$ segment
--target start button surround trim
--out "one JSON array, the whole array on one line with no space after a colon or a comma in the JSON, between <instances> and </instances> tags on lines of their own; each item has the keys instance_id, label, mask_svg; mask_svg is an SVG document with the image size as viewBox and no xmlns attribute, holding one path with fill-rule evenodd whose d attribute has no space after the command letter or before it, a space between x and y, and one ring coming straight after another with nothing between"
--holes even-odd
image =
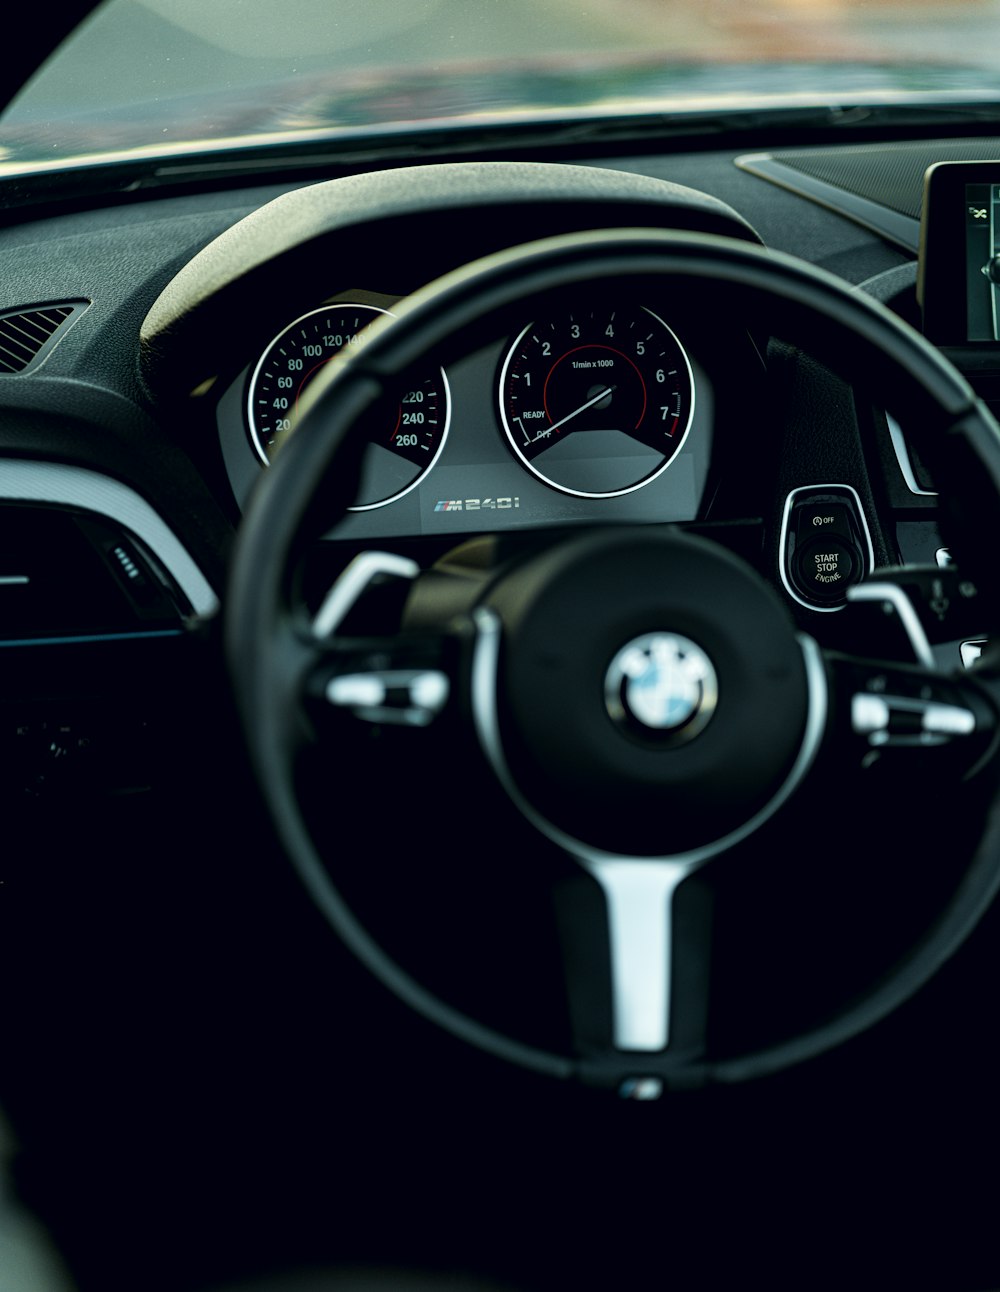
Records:
<instances>
[{"instance_id":1,"label":"start button surround trim","mask_svg":"<svg viewBox=\"0 0 1000 1292\"><path fill-rule=\"evenodd\" d=\"M852 486L841 483L819 483L796 488L787 495L783 509L779 541L779 571L782 584L788 595L798 604L815 613L835 613L843 609L847 603L847 597L835 604L825 605L806 599L797 588L790 567L794 559L789 552L790 528L792 513L809 497L836 495L840 503L848 507L860 542L861 568L855 572L854 584L870 575L874 567L874 547L860 497Z\"/></svg>"}]
</instances>

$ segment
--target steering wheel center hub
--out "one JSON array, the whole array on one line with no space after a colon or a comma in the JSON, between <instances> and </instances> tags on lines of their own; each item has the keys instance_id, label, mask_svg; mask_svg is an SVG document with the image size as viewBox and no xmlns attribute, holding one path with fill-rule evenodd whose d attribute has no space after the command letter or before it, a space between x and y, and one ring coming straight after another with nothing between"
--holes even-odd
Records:
<instances>
[{"instance_id":1,"label":"steering wheel center hub","mask_svg":"<svg viewBox=\"0 0 1000 1292\"><path fill-rule=\"evenodd\" d=\"M702 731L714 713L718 694L717 676L709 656L695 643L680 634L658 632L643 635L630 641L615 655L605 677L605 704L611 718L626 730L667 743L684 743Z\"/></svg>"},{"instance_id":2,"label":"steering wheel center hub","mask_svg":"<svg viewBox=\"0 0 1000 1292\"><path fill-rule=\"evenodd\" d=\"M560 543L511 568L490 589L484 601L502 622L503 644L496 682L498 735L511 780L534 811L564 833L593 848L629 855L676 855L707 844L741 827L766 805L782 785L802 743L809 706L802 652L784 607L751 568L725 549L690 535L659 530L609 530Z\"/></svg>"}]
</instances>

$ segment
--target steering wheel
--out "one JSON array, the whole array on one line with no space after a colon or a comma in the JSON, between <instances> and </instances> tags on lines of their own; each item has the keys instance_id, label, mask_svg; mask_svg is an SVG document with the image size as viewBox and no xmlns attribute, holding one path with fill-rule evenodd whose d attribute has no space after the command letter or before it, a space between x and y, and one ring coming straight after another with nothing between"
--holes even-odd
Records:
<instances>
[{"instance_id":1,"label":"steering wheel","mask_svg":"<svg viewBox=\"0 0 1000 1292\"><path fill-rule=\"evenodd\" d=\"M991 533L1000 509L1000 431L964 381L939 353L882 306L792 258L723 237L634 229L565 235L497 253L448 275L406 300L349 361L338 361L310 388L301 422L259 484L238 535L226 608L226 654L256 781L288 855L329 923L370 969L409 1005L474 1045L536 1070L650 1097L669 1087L760 1076L818 1054L885 1017L923 984L959 946L992 900L1000 881L1000 846L994 803L997 681L989 650L966 676L945 676L928 657L913 665L820 649L757 570L715 541L668 526L611 526L540 535L511 554L484 540L427 571L388 553L364 553L340 576L319 606L306 611L301 572L320 539L354 501L368 421L392 402L402 375L428 361L450 363L525 317L589 293L639 303L656 288L732 304L874 395L908 428L938 482L967 587L975 586L987 634L1000 607ZM827 1016L731 1053L712 1052L709 934L680 899L695 874L760 869L775 849L792 849L822 780L880 756L904 760L943 748L942 772L968 784L981 812L968 859L932 918L894 960ZM351 817L348 763L363 746L388 778L400 759L457 767L490 803L504 802L520 863L518 881L558 887L568 871L583 877L589 894L586 917L571 902L558 919L569 1023L560 1045L539 1044L455 1005L393 958L353 907L350 872L401 846L387 810L363 832L368 859L337 853L308 798L303 770L324 730L336 747L320 779L321 816ZM376 632L356 619L367 589L406 586L407 609ZM424 803L428 838L447 836L450 821L443 805ZM898 588L890 599L909 624L914 612Z\"/></svg>"}]
</instances>

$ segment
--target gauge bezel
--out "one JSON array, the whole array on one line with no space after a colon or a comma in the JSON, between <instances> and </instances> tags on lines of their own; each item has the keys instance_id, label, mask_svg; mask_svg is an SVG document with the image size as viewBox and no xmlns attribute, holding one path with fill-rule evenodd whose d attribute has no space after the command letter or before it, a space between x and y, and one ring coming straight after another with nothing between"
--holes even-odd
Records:
<instances>
[{"instance_id":1,"label":"gauge bezel","mask_svg":"<svg viewBox=\"0 0 1000 1292\"><path fill-rule=\"evenodd\" d=\"M619 497L635 492L658 479L678 458L691 430L694 420L697 392L692 364L686 349L671 326L654 310L646 305L623 302L616 305L609 304L608 310L625 309L631 312L648 314L668 335L680 355L690 394L685 425L671 452L657 468L634 483L618 489L596 492L577 489L548 477L523 453L509 424L506 405L507 384L510 367L526 335L548 319L534 319L522 328L508 348L501 367L497 388L497 399L501 424L508 444L522 466L546 486L569 496L587 499L601 499ZM586 311L593 313L593 309L588 306Z\"/></svg>"},{"instance_id":2,"label":"gauge bezel","mask_svg":"<svg viewBox=\"0 0 1000 1292\"><path fill-rule=\"evenodd\" d=\"M277 344L288 334L308 320L332 310L349 309L365 311L374 316L396 317L392 311L384 307L354 300L336 300L326 302L303 313L275 334L262 351L249 379L245 407L245 418L249 439L257 457L265 468L271 465L263 445L261 432L254 410L254 402L262 369ZM447 441L451 425L452 405L450 385L444 368L439 366L443 410L442 427L436 448L430 461L424 465L407 485L386 497L372 502L352 505L348 510L354 512L373 511L394 502L405 496L425 479L437 463ZM345 346L333 353L342 353ZM355 335L360 335L365 329L360 329Z\"/></svg>"},{"instance_id":3,"label":"gauge bezel","mask_svg":"<svg viewBox=\"0 0 1000 1292\"><path fill-rule=\"evenodd\" d=\"M444 367L439 367L444 407L443 425L438 445L429 463L403 488L383 499L369 503L352 505L347 510L351 512L365 512L375 510L395 502L404 497L419 485L424 482L439 460L444 449L450 431L452 410L451 389ZM391 311L380 311L386 313Z\"/></svg>"}]
</instances>

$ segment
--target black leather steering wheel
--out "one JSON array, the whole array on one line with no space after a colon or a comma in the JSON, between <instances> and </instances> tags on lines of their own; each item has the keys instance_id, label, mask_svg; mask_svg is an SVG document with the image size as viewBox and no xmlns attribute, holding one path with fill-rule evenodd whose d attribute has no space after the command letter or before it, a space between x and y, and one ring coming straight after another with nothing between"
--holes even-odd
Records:
<instances>
[{"instance_id":1,"label":"black leather steering wheel","mask_svg":"<svg viewBox=\"0 0 1000 1292\"><path fill-rule=\"evenodd\" d=\"M720 545L669 527L602 528L544 539L507 562L484 548L429 576L402 559L368 553L340 578L317 614L304 611L298 575L309 552L354 499L366 421L403 375L431 353L446 364L524 316L581 290L639 302L657 286L739 302L773 335L800 346L891 407L930 464L990 632L1000 603L990 549L1000 502L1000 431L966 384L942 356L891 313L827 275L788 257L721 237L638 229L572 234L498 253L440 279L404 302L359 352L313 384L303 422L260 483L238 536L226 611L226 651L252 765L277 831L312 896L340 936L401 999L465 1040L530 1068L643 1095L663 1088L760 1076L819 1053L877 1022L910 996L958 947L990 903L1000 882L1000 841L994 805L995 671L988 651L969 676L946 678L933 668L834 656L796 628L783 602L759 574ZM699 869L739 855L742 865L826 760L877 726L890 747L900 711L915 741L961 751L949 774L973 783L983 815L977 843L936 918L889 968L821 1022L736 1054L713 1055L705 1037L705 975L690 971L691 939L673 921L673 898ZM572 1024L565 1049L531 1044L457 1008L397 964L359 920L337 876L359 859L330 857L303 810L298 768L324 705L338 711L345 741L360 739L353 723L406 718L410 753L442 723L461 737L540 850L580 867L600 888L608 918L603 936L571 926L563 946ZM394 576L414 585L400 630L371 638L343 626L363 587ZM651 678L660 699L644 709L642 685ZM383 821L370 827L377 850Z\"/></svg>"}]
</instances>

